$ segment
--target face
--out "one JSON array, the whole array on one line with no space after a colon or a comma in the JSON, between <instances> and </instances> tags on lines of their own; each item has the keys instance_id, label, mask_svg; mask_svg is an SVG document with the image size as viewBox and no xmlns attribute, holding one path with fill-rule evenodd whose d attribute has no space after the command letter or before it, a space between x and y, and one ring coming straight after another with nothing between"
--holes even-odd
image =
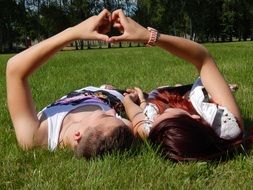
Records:
<instances>
[{"instance_id":1,"label":"face","mask_svg":"<svg viewBox=\"0 0 253 190\"><path fill-rule=\"evenodd\" d=\"M190 114L190 113L182 109L176 108L169 108L165 110L162 114L158 115L157 116L154 120L153 126L155 126L159 123L166 119L171 118L173 118L178 115L187 115L195 119L200 119L200 116L194 114Z\"/></svg>"},{"instance_id":2,"label":"face","mask_svg":"<svg viewBox=\"0 0 253 190\"><path fill-rule=\"evenodd\" d=\"M107 111L97 110L92 113L91 114L87 122L86 120L86 125L87 125L89 121L90 125L90 126L94 126L94 127L98 126L102 127L101 126L106 130L110 128L119 126L120 125L124 125L124 122L120 119L116 117L116 113L114 109L111 109Z\"/></svg>"},{"instance_id":3,"label":"face","mask_svg":"<svg viewBox=\"0 0 253 190\"><path fill-rule=\"evenodd\" d=\"M78 142L78 140L80 140L82 136L90 127L94 128L99 127L100 129L103 133L107 133L111 132L111 130L117 127L125 124L122 120L116 117L116 113L114 109L113 109L106 111L98 110L91 112L88 117L83 118L81 121L72 125L77 125L74 127L78 130L75 131L74 137L75 135L74 140Z\"/></svg>"}]
</instances>

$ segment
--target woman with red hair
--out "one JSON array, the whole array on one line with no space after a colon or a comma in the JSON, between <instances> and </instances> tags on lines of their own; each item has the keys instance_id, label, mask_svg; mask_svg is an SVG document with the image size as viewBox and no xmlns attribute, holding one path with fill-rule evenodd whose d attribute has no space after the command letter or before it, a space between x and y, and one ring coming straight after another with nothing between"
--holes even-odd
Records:
<instances>
[{"instance_id":1,"label":"woman with red hair","mask_svg":"<svg viewBox=\"0 0 253 190\"><path fill-rule=\"evenodd\" d=\"M218 69L214 60L205 47L192 41L178 37L162 34L152 28L145 28L130 18L125 16L121 10L117 10L112 13L112 18L115 27L122 31L122 36L115 36L110 38L110 42L128 41L132 41L145 43L150 46L155 45L167 51L172 54L185 60L195 66L200 76L192 86L185 86L173 88L161 88L151 92L146 100L142 92L138 87L129 91L124 100L124 105L130 120L132 121L134 133L142 138L148 138L154 143L160 146L161 151L165 157L176 161L189 160L206 160L218 158L236 147L242 141L243 133L243 121L237 104L226 81Z\"/></svg>"}]
</instances>

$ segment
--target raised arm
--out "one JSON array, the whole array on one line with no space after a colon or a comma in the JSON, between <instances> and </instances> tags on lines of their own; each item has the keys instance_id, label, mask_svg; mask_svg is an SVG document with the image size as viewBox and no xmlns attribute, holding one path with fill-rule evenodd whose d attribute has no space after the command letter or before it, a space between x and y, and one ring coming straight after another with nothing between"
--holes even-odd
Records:
<instances>
[{"instance_id":1,"label":"raised arm","mask_svg":"<svg viewBox=\"0 0 253 190\"><path fill-rule=\"evenodd\" d=\"M28 81L28 77L58 51L69 43L77 39L90 40L101 40L106 41L110 38L104 34L108 32L108 28L110 20L108 16L110 14L107 10L103 10L98 16L94 16L73 27L69 28L50 38L14 56L8 61L6 73L7 81L7 101L10 114L15 130L18 142L22 148L26 149L37 145L37 137L40 132L40 128L39 127L40 123L38 119Z\"/></svg>"},{"instance_id":2,"label":"raised arm","mask_svg":"<svg viewBox=\"0 0 253 190\"><path fill-rule=\"evenodd\" d=\"M174 55L183 59L194 65L197 69L201 78L203 84L208 92L212 97L213 101L220 105L225 107L234 114L234 115L238 120L241 127L243 127L243 123L238 106L231 92L227 83L222 75L218 69L212 57L209 53L206 48L199 44L189 40L182 38L163 34L162 33L156 43L157 46L173 54ZM111 37L109 41L133 41L147 43L150 37L150 33L147 29L140 25L130 18L125 16L121 10L117 10L112 14L112 18L115 22L114 26L118 28L124 32L121 36Z\"/></svg>"},{"instance_id":3,"label":"raised arm","mask_svg":"<svg viewBox=\"0 0 253 190\"><path fill-rule=\"evenodd\" d=\"M239 109L236 102L234 97L231 92L229 86L220 72L217 67L214 60L207 50L201 45L192 41L186 39L162 34L159 39L157 43L158 46L179 57L191 63L196 67L198 71L203 84L215 103L225 107L233 113L238 120L241 127L243 127L243 124Z\"/></svg>"}]
</instances>

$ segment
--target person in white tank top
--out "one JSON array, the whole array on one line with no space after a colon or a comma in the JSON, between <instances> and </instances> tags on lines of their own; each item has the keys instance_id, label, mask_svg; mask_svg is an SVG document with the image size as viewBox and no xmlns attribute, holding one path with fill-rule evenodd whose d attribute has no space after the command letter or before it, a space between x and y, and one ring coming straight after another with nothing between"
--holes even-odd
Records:
<instances>
[{"instance_id":1,"label":"person in white tank top","mask_svg":"<svg viewBox=\"0 0 253 190\"><path fill-rule=\"evenodd\" d=\"M93 16L75 26L69 28L33 46L9 59L6 72L8 108L15 131L18 143L22 149L26 150L34 147L43 146L48 146L50 150L55 150L56 147L73 149L76 155L88 158L115 150L119 150L127 148L132 144L134 137L131 128L131 123L127 120L119 116L122 113L116 113L116 110L120 112L123 96L115 91L105 90L102 91L107 95L114 100L106 100L98 96L88 95L80 92L78 96L65 97L45 108L37 115L28 80L31 74L42 65L58 51L71 42L78 40L85 40L108 41L109 37L105 34L109 32L112 20L109 12L105 9L99 15ZM100 91L95 87L88 87L86 91ZM112 106L111 102L115 102Z\"/></svg>"},{"instance_id":2,"label":"person in white tank top","mask_svg":"<svg viewBox=\"0 0 253 190\"><path fill-rule=\"evenodd\" d=\"M49 105L42 110L38 113L39 119L44 113L44 117L46 117L48 126L48 148L52 151L56 149L59 143L59 137L63 121L67 114L76 109L80 107L84 107L95 106L101 110L106 112L112 109L112 108L116 110L115 115L116 113L116 118L123 120L121 115L125 110L119 110L114 104L121 104L123 109L123 105L122 103L124 96L115 90L110 90L103 88L99 88L90 86L80 89L76 90L68 95L64 96L52 104Z\"/></svg>"}]
</instances>

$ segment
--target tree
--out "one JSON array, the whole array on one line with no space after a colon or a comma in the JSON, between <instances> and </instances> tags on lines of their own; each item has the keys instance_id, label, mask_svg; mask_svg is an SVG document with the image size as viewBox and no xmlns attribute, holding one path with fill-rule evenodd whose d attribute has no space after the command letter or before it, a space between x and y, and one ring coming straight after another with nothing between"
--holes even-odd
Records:
<instances>
[{"instance_id":1,"label":"tree","mask_svg":"<svg viewBox=\"0 0 253 190\"><path fill-rule=\"evenodd\" d=\"M72 0L68 8L68 18L70 22L71 25L74 25L84 20L89 17L92 9L90 7L90 1L86 0ZM77 50L79 45L80 43L80 48L82 49L84 48L84 44L83 40L78 40L80 41L75 41L75 46ZM90 44L88 41L88 49L90 48Z\"/></svg>"},{"instance_id":2,"label":"tree","mask_svg":"<svg viewBox=\"0 0 253 190\"><path fill-rule=\"evenodd\" d=\"M0 52L4 52L5 50L9 51L13 51L13 43L16 42L20 41L20 28L24 28L23 21L24 21L26 17L25 12L23 5L24 4L18 3L14 0L1 0L0 3Z\"/></svg>"},{"instance_id":3,"label":"tree","mask_svg":"<svg viewBox=\"0 0 253 190\"><path fill-rule=\"evenodd\" d=\"M64 10L59 4L53 3L49 3L48 5L46 4L42 4L40 11L40 20L42 28L42 33L45 38L47 38L63 30L69 26L70 24L65 11Z\"/></svg>"}]
</instances>

